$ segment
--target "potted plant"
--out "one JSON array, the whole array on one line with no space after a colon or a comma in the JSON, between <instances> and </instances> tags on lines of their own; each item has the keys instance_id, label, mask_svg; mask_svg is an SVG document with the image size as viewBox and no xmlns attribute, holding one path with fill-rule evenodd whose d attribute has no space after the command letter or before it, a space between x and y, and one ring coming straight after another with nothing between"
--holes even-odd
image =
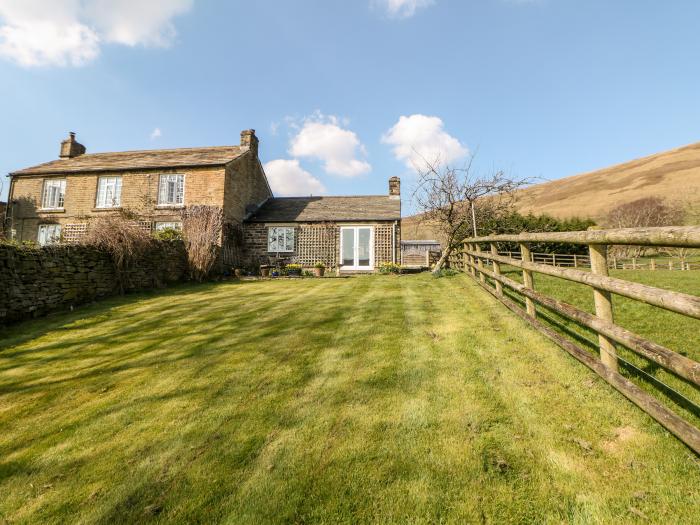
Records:
<instances>
[{"instance_id":1,"label":"potted plant","mask_svg":"<svg viewBox=\"0 0 700 525\"><path fill-rule=\"evenodd\" d=\"M315 263L313 268L313 272L316 277L323 277L325 272L326 267L324 263L320 261L319 261Z\"/></svg>"},{"instance_id":2,"label":"potted plant","mask_svg":"<svg viewBox=\"0 0 700 525\"><path fill-rule=\"evenodd\" d=\"M261 265L260 267L260 271L261 277L265 278L270 276L271 265Z\"/></svg>"},{"instance_id":3,"label":"potted plant","mask_svg":"<svg viewBox=\"0 0 700 525\"><path fill-rule=\"evenodd\" d=\"M303 267L299 264L294 263L286 265L287 275L291 277L297 277L301 276L302 268Z\"/></svg>"}]
</instances>

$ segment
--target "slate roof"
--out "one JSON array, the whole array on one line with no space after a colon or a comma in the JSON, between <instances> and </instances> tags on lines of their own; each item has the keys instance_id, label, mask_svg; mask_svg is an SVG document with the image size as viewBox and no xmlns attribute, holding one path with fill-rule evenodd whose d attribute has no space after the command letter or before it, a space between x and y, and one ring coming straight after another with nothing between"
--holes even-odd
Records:
<instances>
[{"instance_id":1,"label":"slate roof","mask_svg":"<svg viewBox=\"0 0 700 525\"><path fill-rule=\"evenodd\" d=\"M332 197L295 197L273 198L269 199L248 218L248 222L313 222L336 221L381 220L399 220L401 216L400 200L386 196L334 196Z\"/></svg>"},{"instance_id":2,"label":"slate roof","mask_svg":"<svg viewBox=\"0 0 700 525\"><path fill-rule=\"evenodd\" d=\"M59 159L13 172L11 176L20 175L112 171L163 168L169 168L224 165L245 153L249 149L238 146L219 146L211 147L167 149L84 154L71 158Z\"/></svg>"}]
</instances>

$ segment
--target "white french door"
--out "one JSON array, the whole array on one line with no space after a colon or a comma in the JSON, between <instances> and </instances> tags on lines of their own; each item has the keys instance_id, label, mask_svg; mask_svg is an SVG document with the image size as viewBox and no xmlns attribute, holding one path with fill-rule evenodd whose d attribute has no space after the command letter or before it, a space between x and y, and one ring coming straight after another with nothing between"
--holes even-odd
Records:
<instances>
[{"instance_id":1,"label":"white french door","mask_svg":"<svg viewBox=\"0 0 700 525\"><path fill-rule=\"evenodd\" d=\"M341 241L340 245L341 259L341 269L352 270L374 270L374 258L373 227L369 226L351 226L349 227L341 227Z\"/></svg>"}]
</instances>

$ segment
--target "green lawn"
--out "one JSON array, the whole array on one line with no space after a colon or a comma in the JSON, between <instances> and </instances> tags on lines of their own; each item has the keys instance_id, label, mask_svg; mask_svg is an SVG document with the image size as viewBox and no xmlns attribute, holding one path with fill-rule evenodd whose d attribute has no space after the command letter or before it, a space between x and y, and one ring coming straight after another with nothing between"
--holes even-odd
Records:
<instances>
[{"instance_id":1,"label":"green lawn","mask_svg":"<svg viewBox=\"0 0 700 525\"><path fill-rule=\"evenodd\" d=\"M700 320L694 319L653 306L619 296L613 295L614 318L616 323L648 339L666 346L696 361L700 361L700 346L698 346L700 330ZM689 409L689 405L674 399L670 393L638 372L621 369L622 373L653 394L668 406L700 428L700 389L666 371L655 363L618 346L618 353L621 357L684 396L697 406ZM700 271L647 271L617 270L610 273L614 277L693 295L700 296ZM594 314L593 294L590 287L551 276L535 274L535 289L545 294L567 302ZM598 354L597 335L592 331L549 311L542 307L537 307L542 319L561 332L578 335L577 342ZM513 267L505 267L504 272L512 279L522 283L521 271ZM511 297L516 298L517 294L510 293Z\"/></svg>"},{"instance_id":2,"label":"green lawn","mask_svg":"<svg viewBox=\"0 0 700 525\"><path fill-rule=\"evenodd\" d=\"M687 448L579 363L514 316L465 275L438 279L425 275L232 283L177 287L158 293L128 296L5 329L0 336L0 523L111 523L134 522L229 523L390 522L575 523L698 523L700 462Z\"/></svg>"}]
</instances>

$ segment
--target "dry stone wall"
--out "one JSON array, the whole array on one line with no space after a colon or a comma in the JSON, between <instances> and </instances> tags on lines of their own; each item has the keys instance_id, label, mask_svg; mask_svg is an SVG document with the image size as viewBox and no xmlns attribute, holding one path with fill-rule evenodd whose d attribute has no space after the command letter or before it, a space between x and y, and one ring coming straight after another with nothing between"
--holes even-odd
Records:
<instances>
[{"instance_id":1,"label":"dry stone wall","mask_svg":"<svg viewBox=\"0 0 700 525\"><path fill-rule=\"evenodd\" d=\"M43 315L54 310L66 308L118 293L117 277L110 255L91 247L80 245L61 245L38 248L0 244L0 324ZM187 276L187 260L183 244L179 242L157 242L129 274L128 292L163 287L168 283L184 280Z\"/></svg>"}]
</instances>

